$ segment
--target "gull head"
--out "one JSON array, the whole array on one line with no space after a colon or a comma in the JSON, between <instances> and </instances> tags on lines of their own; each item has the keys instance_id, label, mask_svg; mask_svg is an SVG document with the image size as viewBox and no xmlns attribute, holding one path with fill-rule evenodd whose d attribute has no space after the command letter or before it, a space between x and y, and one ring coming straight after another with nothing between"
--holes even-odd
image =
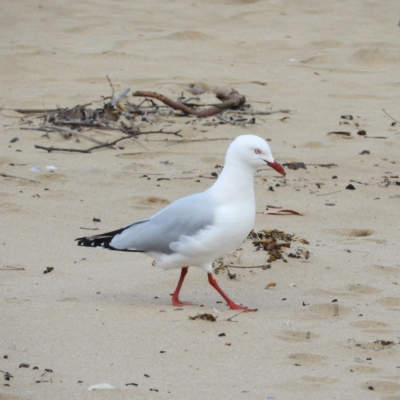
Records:
<instances>
[{"instance_id":1,"label":"gull head","mask_svg":"<svg viewBox=\"0 0 400 400\"><path fill-rule=\"evenodd\" d=\"M258 168L267 165L275 170L280 174L285 175L285 172L281 164L280 164L274 160L271 150L267 142L263 139L255 135L243 135L238 137L231 143L226 156L226 162L238 161L256 170Z\"/></svg>"}]
</instances>

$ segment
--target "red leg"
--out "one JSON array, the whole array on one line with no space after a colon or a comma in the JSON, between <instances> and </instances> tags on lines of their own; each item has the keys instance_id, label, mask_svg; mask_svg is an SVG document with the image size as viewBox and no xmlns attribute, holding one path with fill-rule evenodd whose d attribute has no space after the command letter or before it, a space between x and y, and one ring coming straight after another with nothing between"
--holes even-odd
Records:
<instances>
[{"instance_id":1,"label":"red leg","mask_svg":"<svg viewBox=\"0 0 400 400\"><path fill-rule=\"evenodd\" d=\"M223 291L219 286L215 279L213 277L211 273L208 273L208 279L209 283L213 286L224 299L227 303L230 308L234 310L242 310L248 312L258 311L256 310L258 309L252 309L242 306L238 305L229 298Z\"/></svg>"},{"instance_id":2,"label":"red leg","mask_svg":"<svg viewBox=\"0 0 400 400\"><path fill-rule=\"evenodd\" d=\"M181 274L176 288L174 292L174 293L171 294L172 298L172 302L173 306L177 306L178 307L186 305L190 305L193 303L187 302L181 302L179 299L179 295L183 282L188 271L188 267L185 267L181 269Z\"/></svg>"}]
</instances>

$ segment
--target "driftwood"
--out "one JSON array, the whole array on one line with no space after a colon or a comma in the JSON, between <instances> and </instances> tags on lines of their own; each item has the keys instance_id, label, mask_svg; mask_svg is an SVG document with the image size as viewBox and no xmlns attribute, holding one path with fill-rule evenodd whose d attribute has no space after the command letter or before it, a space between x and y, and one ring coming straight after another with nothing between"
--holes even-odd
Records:
<instances>
[{"instance_id":1,"label":"driftwood","mask_svg":"<svg viewBox=\"0 0 400 400\"><path fill-rule=\"evenodd\" d=\"M49 138L49 132L57 132L67 139L74 137L77 141L84 139L95 142L94 146L84 149L35 145L35 148L51 152L58 151L88 153L101 148L113 148L119 141L130 138L134 138L142 134L157 133L181 136L178 132L165 132L161 130L146 132L141 132L134 121L153 123L160 123L160 117L167 117L172 114L174 110L178 110L187 116L194 116L201 118L217 115L202 125L214 125L223 123L236 124L256 124L255 115L269 115L275 113L288 113L290 110L253 110L250 105L246 103L246 97L234 90L225 90L219 89L211 91L222 102L215 104L196 104L193 100L199 101L204 90L197 88L192 85L187 89L193 96L185 98L183 93L175 101L159 93L148 91L135 91L132 96L141 98L137 105L126 100L131 88L124 89L117 95L111 80L107 77L112 91L111 96L101 96L101 100L78 105L68 108L48 108L12 109L26 116L19 121L20 129L42 131L46 132L45 136ZM111 142L102 141L85 134L88 129L107 131L119 131L125 135ZM190 141L184 140L182 141L169 141L169 144L187 143ZM225 140L225 138L201 139L202 140ZM39 124L35 124L33 118L42 120ZM157 115L157 121L152 121L152 115Z\"/></svg>"},{"instance_id":2,"label":"driftwood","mask_svg":"<svg viewBox=\"0 0 400 400\"><path fill-rule=\"evenodd\" d=\"M245 97L234 90L230 92L222 90L213 91L215 92L217 98L223 102L221 103L212 105L204 110L195 110L184 104L176 102L165 96L156 92L144 91L135 91L132 96L153 98L158 100L174 109L179 110L186 114L197 116L199 118L206 117L221 113L223 111L229 109L237 109L243 106L246 101Z\"/></svg>"}]
</instances>

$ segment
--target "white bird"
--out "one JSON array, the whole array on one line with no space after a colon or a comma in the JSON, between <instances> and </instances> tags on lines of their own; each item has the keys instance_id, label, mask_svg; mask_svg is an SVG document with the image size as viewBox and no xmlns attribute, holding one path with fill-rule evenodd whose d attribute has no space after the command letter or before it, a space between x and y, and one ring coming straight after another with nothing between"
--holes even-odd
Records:
<instances>
[{"instance_id":1,"label":"white bird","mask_svg":"<svg viewBox=\"0 0 400 400\"><path fill-rule=\"evenodd\" d=\"M98 235L76 239L79 246L98 247L121 251L144 252L156 260L159 267L166 269L181 268L181 275L175 291L171 294L173 306L182 306L190 303L179 300L179 294L189 266L200 267L207 273L209 282L225 300L232 310L257 311L237 304L226 295L212 276L212 265L213 261L238 247L244 241L254 225L255 217L254 172L260 167L268 165L284 176L284 168L274 160L268 143L263 139L254 135L244 135L236 138L230 145L226 154L224 168L215 183L203 192L184 197L174 202L148 219L137 221L114 231Z\"/></svg>"}]
</instances>

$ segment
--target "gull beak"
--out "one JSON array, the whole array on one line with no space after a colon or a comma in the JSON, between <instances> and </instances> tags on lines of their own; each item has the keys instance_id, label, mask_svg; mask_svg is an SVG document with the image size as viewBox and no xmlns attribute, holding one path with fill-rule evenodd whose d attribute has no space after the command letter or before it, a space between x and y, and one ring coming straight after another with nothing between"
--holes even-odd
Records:
<instances>
[{"instance_id":1,"label":"gull beak","mask_svg":"<svg viewBox=\"0 0 400 400\"><path fill-rule=\"evenodd\" d=\"M277 162L276 161L272 163L267 161L266 160L267 165L275 170L279 173L284 176L286 175L286 173L282 166L282 165Z\"/></svg>"}]
</instances>

